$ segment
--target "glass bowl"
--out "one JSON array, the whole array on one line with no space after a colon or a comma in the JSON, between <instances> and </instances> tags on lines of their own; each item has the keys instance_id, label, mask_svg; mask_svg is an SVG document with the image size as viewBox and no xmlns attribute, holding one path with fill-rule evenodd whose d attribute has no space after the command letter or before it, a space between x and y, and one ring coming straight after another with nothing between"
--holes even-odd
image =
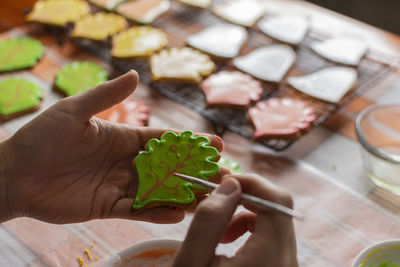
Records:
<instances>
[{"instance_id":1,"label":"glass bowl","mask_svg":"<svg viewBox=\"0 0 400 267\"><path fill-rule=\"evenodd\" d=\"M357 138L361 146L361 151L364 169L371 181L376 185L397 195L400 195L400 104L394 104L390 105L375 105L364 110L357 116L355 124Z\"/></svg>"},{"instance_id":2,"label":"glass bowl","mask_svg":"<svg viewBox=\"0 0 400 267\"><path fill-rule=\"evenodd\" d=\"M353 262L352 267L358 267L379 266L386 267L395 266L400 266L400 239L394 239L392 240L388 240L376 243L366 248L357 255Z\"/></svg>"}]
</instances>

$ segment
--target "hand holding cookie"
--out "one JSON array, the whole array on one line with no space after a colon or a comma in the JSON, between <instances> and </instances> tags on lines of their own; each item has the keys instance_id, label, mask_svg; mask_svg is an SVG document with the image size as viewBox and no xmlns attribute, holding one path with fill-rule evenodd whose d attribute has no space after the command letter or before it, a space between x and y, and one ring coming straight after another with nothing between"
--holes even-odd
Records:
<instances>
[{"instance_id":1,"label":"hand holding cookie","mask_svg":"<svg viewBox=\"0 0 400 267\"><path fill-rule=\"evenodd\" d=\"M14 136L0 144L0 214L0 222L20 216L26 216L53 223L70 223L99 218L122 218L163 223L174 223L183 219L184 213L181 209L162 207L152 208L139 213L130 213L137 186L137 175L132 166L132 161L145 146L149 139L159 138L166 130L140 127L136 128L119 124L113 124L92 116L122 101L132 93L138 84L137 72L131 71L117 79L104 83L82 94L65 98L44 112L20 129ZM221 151L222 143L218 137L209 136L211 145Z\"/></svg>"},{"instance_id":2,"label":"hand holding cookie","mask_svg":"<svg viewBox=\"0 0 400 267\"><path fill-rule=\"evenodd\" d=\"M227 266L231 267L238 266L270 266L293 267L298 266L296 255L296 243L292 219L283 215L272 212L258 211L245 206L252 211L244 211L234 215L235 210L239 204L242 191L246 193L276 202L291 208L293 204L290 196L284 191L265 179L255 174L248 174L244 175L229 175L224 177L220 186L207 198L198 205L195 215L185 240L175 259L174 267L186 266L197 267L206 267L211 266L218 267ZM219 243L231 243L248 231L252 232L250 236L233 258L215 255L215 249Z\"/></svg>"}]
</instances>

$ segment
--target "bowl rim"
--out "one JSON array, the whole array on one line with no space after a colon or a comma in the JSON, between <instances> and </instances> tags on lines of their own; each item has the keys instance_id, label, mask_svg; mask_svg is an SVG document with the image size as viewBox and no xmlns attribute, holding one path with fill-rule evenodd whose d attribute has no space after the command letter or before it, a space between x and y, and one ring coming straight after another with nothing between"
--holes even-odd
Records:
<instances>
[{"instance_id":1,"label":"bowl rim","mask_svg":"<svg viewBox=\"0 0 400 267\"><path fill-rule=\"evenodd\" d=\"M400 160L390 154L383 151L377 149L368 142L364 136L361 129L361 124L365 116L374 111L380 109L385 108L389 108L393 107L400 108L400 104L398 103L395 103L391 104L379 104L371 106L361 111L357 116L355 122L355 129L357 138L362 146L368 151L374 155L375 155L382 159L393 163L400 164Z\"/></svg>"},{"instance_id":2,"label":"bowl rim","mask_svg":"<svg viewBox=\"0 0 400 267\"><path fill-rule=\"evenodd\" d=\"M374 243L368 246L358 253L355 259L353 260L352 267L359 267L359 265L364 258L365 258L367 254L371 252L371 250L385 246L396 245L400 245L400 239L387 239L389 240L385 240L375 243Z\"/></svg>"},{"instance_id":3,"label":"bowl rim","mask_svg":"<svg viewBox=\"0 0 400 267\"><path fill-rule=\"evenodd\" d=\"M145 240L134 243L119 251L113 255L109 257L102 267L109 267L118 266L118 262L120 262L122 258L135 256L143 252L153 248L169 248L178 250L183 241L179 239L169 238L155 238L151 239Z\"/></svg>"}]
</instances>

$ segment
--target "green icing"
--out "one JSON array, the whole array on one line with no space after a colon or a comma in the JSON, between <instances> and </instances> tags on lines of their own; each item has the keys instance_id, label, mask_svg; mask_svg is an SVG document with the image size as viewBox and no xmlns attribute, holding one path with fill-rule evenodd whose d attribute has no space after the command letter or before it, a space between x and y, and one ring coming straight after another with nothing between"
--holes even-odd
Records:
<instances>
[{"instance_id":1,"label":"green icing","mask_svg":"<svg viewBox=\"0 0 400 267\"><path fill-rule=\"evenodd\" d=\"M231 171L232 174L243 174L243 172L240 167L238 163L234 161L229 160L223 157L221 157L218 163L220 167L224 167Z\"/></svg>"},{"instance_id":2,"label":"green icing","mask_svg":"<svg viewBox=\"0 0 400 267\"><path fill-rule=\"evenodd\" d=\"M7 39L0 41L0 72L7 71L22 69L31 67L35 65L37 61L41 58L44 52L44 49L40 42L32 38L28 37L18 37L20 38Z\"/></svg>"},{"instance_id":3,"label":"green icing","mask_svg":"<svg viewBox=\"0 0 400 267\"><path fill-rule=\"evenodd\" d=\"M56 75L56 79L55 84L60 91L64 92L68 96L75 95L86 91L106 81L107 81L107 72L102 68L96 64L91 62L74 62L63 67Z\"/></svg>"},{"instance_id":4,"label":"green icing","mask_svg":"<svg viewBox=\"0 0 400 267\"><path fill-rule=\"evenodd\" d=\"M395 246L385 247L381 247L381 248L370 251L360 264L359 263L358 267L400 267L400 245L393 245Z\"/></svg>"},{"instance_id":5,"label":"green icing","mask_svg":"<svg viewBox=\"0 0 400 267\"><path fill-rule=\"evenodd\" d=\"M208 138L201 136L195 137L191 131L186 131L179 134L171 132L167 132L159 139L151 139L146 146L146 151L141 152L136 158L135 163L138 176L138 190L133 205L133 209L139 209L150 203L159 202L175 203L180 204L190 204L196 199L192 189L199 190L204 190L203 188L192 184L174 176L172 174L176 172L196 177L207 181L207 176L216 175L219 169L218 164L213 161L217 159L219 152L213 147L209 146L210 142Z\"/></svg>"},{"instance_id":6,"label":"green icing","mask_svg":"<svg viewBox=\"0 0 400 267\"><path fill-rule=\"evenodd\" d=\"M43 95L41 88L35 84L29 81L22 78L6 78L0 82L0 115L8 115L24 111L33 108L39 104Z\"/></svg>"}]
</instances>

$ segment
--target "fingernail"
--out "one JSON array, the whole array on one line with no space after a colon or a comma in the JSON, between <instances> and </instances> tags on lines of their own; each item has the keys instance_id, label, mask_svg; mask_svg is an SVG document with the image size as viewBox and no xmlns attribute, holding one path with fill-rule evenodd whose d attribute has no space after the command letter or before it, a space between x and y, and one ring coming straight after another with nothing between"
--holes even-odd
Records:
<instances>
[{"instance_id":1,"label":"fingernail","mask_svg":"<svg viewBox=\"0 0 400 267\"><path fill-rule=\"evenodd\" d=\"M238 185L236 181L232 179L227 179L222 182L217 189L216 193L226 195L232 194L234 192L238 189Z\"/></svg>"}]
</instances>

